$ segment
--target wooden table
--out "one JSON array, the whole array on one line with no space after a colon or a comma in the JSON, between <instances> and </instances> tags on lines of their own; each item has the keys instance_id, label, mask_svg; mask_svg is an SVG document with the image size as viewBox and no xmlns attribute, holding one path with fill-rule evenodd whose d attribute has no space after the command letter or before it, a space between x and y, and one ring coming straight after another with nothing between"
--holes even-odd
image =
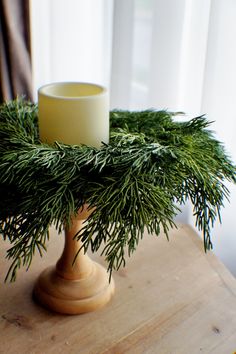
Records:
<instances>
[{"instance_id":1,"label":"wooden table","mask_svg":"<svg viewBox=\"0 0 236 354\"><path fill-rule=\"evenodd\" d=\"M0 264L1 274L0 297L0 354L41 354L45 353L56 354L128 354L192 354L196 353L233 354L236 350L236 280L212 253L204 254L202 242L188 225L179 225L179 229L170 232L170 243L163 234L158 237L147 235L141 243L137 251L127 263L127 267L114 274L116 285L115 297L109 305L96 312L75 316L65 316L48 312L32 301L31 294L36 277L48 264L55 263L61 252L64 237L52 234L48 251L42 259L36 257L31 268L27 273L21 271L16 283L3 285L3 279L9 264L3 259L7 245L1 241L1 253ZM94 259L100 258L95 255Z\"/></svg>"}]
</instances>

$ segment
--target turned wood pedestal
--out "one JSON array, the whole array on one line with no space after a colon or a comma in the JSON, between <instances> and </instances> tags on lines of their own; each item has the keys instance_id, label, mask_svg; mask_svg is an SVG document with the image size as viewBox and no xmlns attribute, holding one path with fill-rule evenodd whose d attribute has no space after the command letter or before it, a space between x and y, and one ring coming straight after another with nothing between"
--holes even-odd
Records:
<instances>
[{"instance_id":1,"label":"turned wood pedestal","mask_svg":"<svg viewBox=\"0 0 236 354\"><path fill-rule=\"evenodd\" d=\"M55 265L44 270L38 279L34 291L34 296L39 303L51 310L64 314L78 314L86 312L94 311L108 303L113 295L114 291L114 282L112 277L109 283L109 275L104 267L90 259L83 251L81 242L74 239L76 233L79 231L89 214L86 208L83 211L79 212L76 218L73 218L70 228L65 229L65 243L63 252L61 257Z\"/></svg>"}]
</instances>

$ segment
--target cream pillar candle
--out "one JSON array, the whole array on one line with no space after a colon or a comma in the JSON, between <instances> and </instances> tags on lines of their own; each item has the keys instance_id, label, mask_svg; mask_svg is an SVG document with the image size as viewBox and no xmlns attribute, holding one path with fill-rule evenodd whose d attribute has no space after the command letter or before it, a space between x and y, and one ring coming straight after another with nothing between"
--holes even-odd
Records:
<instances>
[{"instance_id":1,"label":"cream pillar candle","mask_svg":"<svg viewBox=\"0 0 236 354\"><path fill-rule=\"evenodd\" d=\"M109 139L109 109L108 92L104 87L97 85L88 83L67 82L63 83L55 83L43 86L39 89L38 94L39 122L39 132L41 141L51 144L56 141L68 144L84 144L95 147L100 147L102 142L108 143Z\"/></svg>"}]
</instances>

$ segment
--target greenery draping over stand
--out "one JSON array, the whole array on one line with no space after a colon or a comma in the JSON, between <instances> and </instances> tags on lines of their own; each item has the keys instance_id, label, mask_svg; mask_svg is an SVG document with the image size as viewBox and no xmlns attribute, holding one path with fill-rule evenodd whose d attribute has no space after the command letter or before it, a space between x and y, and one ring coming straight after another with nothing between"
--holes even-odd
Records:
<instances>
[{"instance_id":1,"label":"greenery draping over stand","mask_svg":"<svg viewBox=\"0 0 236 354\"><path fill-rule=\"evenodd\" d=\"M212 248L210 233L216 219L220 217L220 209L223 205L223 199L229 197L229 192L225 184L225 180L236 182L235 167L225 152L222 144L215 139L211 131L207 129L210 123L202 116L183 122L174 121L178 113L150 110L135 112L117 110L110 112L110 142L99 149L83 145L79 146L69 146L56 141L53 147L40 142L38 131L37 105L19 99L14 101L10 101L0 106L0 232L5 240L9 240L11 244L6 255L12 262L5 279L15 280L18 268L22 266L29 267L36 249L42 256L49 233L49 228L53 223L60 233L70 222L70 218L86 203L92 208L92 212L80 233L74 236L83 241L84 252L90 248L94 253L102 247L102 252L106 259L108 270L117 269L125 263L127 249L129 255L135 250L146 228L148 232L158 235L162 229L168 238L168 229L175 226L174 219L179 210L176 203L185 204L189 199L192 203L196 224L203 235L205 250Z\"/></svg>"}]
</instances>

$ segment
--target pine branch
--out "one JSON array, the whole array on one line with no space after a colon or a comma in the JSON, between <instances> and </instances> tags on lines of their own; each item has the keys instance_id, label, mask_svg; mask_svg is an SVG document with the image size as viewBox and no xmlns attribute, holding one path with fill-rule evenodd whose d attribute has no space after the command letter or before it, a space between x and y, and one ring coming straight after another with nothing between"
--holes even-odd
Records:
<instances>
[{"instance_id":1,"label":"pine branch","mask_svg":"<svg viewBox=\"0 0 236 354\"><path fill-rule=\"evenodd\" d=\"M15 281L17 270L22 266L29 267L35 252L44 253L50 225L54 224L60 233L65 225L69 225L71 215L75 214L85 202L95 208L84 227L76 237L82 240L85 250L91 249L93 253L101 250L107 261L109 272L125 264L126 257L131 255L136 249L146 229L149 233L159 235L162 229L168 238L169 229L175 227L174 218L179 211L175 203L185 204L187 200L191 200L197 227L202 231L205 250L212 248L211 229L218 217L221 221L220 212L225 198L229 199L229 192L225 185L225 180L236 183L235 167L225 152L223 145L214 138L213 134L208 128L210 124L203 115L186 122L176 122L175 117L178 113L150 110L137 112L121 111L110 112L111 130L109 145L104 144L101 149L84 146L68 146L56 141L53 147L39 142L37 115L37 106L19 99L3 104L0 109L0 231L4 239L10 240L11 246L6 255L13 262L6 277Z\"/></svg>"}]
</instances>

